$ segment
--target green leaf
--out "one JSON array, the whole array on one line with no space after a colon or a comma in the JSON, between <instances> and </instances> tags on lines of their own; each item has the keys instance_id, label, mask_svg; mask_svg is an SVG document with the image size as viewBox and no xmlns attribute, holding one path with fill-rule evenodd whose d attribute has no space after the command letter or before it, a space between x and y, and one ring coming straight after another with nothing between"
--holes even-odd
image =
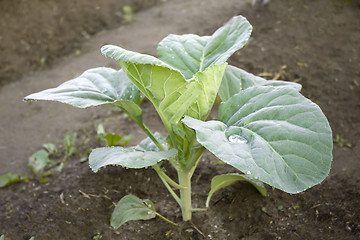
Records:
<instances>
[{"instance_id":1,"label":"green leaf","mask_svg":"<svg viewBox=\"0 0 360 240\"><path fill-rule=\"evenodd\" d=\"M113 133L108 133L110 134L107 134L103 137L106 142L106 144L108 147L115 146L123 146L130 142L132 140L133 136L132 134L128 135L124 137L121 136L117 134Z\"/></svg>"},{"instance_id":2,"label":"green leaf","mask_svg":"<svg viewBox=\"0 0 360 240\"><path fill-rule=\"evenodd\" d=\"M172 126L177 125L181 118L186 115L201 119L206 119L215 100L221 81L226 64L214 65L201 72L196 73L191 80L185 80L182 74L165 63L154 57L126 50L116 46L107 45L102 47L102 52L105 56L110 57L118 61L123 69L134 84L154 105L168 130L172 131Z\"/></svg>"},{"instance_id":3,"label":"green leaf","mask_svg":"<svg viewBox=\"0 0 360 240\"><path fill-rule=\"evenodd\" d=\"M101 67L88 70L78 77L72 80L66 82L55 88L49 89L36 93L30 95L24 98L26 101L33 100L47 100L56 101L71 105L80 108L85 108L93 106L106 105L116 105L117 102L122 101L131 101L137 103L140 101L140 96L139 92L133 84L129 80L122 70L118 71L110 68Z\"/></svg>"},{"instance_id":4,"label":"green leaf","mask_svg":"<svg viewBox=\"0 0 360 240\"><path fill-rule=\"evenodd\" d=\"M118 146L124 146L128 144L132 140L134 136L133 134L128 134L130 135L127 135L121 138L122 139L118 142Z\"/></svg>"},{"instance_id":5,"label":"green leaf","mask_svg":"<svg viewBox=\"0 0 360 240\"><path fill-rule=\"evenodd\" d=\"M120 108L127 114L131 117L131 119L141 127L144 128L143 118L142 115L142 111L138 104L134 102L130 101L125 101L118 101L113 104L117 106Z\"/></svg>"},{"instance_id":6,"label":"green leaf","mask_svg":"<svg viewBox=\"0 0 360 240\"><path fill-rule=\"evenodd\" d=\"M118 71L110 68L101 67L88 70L78 77L72 80L66 82L55 88L49 89L29 95L23 99L27 101L34 100L47 100L56 101L74 106L80 108L84 108L103 105L111 105L119 107L126 113L139 125L143 128L142 111L138 105L141 98L139 90L134 86L122 70Z\"/></svg>"},{"instance_id":7,"label":"green leaf","mask_svg":"<svg viewBox=\"0 0 360 240\"><path fill-rule=\"evenodd\" d=\"M219 121L212 121L204 122L186 116L183 121L186 125L196 130L197 140L220 159L256 179L289 193L298 193L319 183L328 175L332 159L332 133L328 121L318 106L304 97L293 88L281 88L257 86L247 89L235 95L219 106Z\"/></svg>"},{"instance_id":8,"label":"green leaf","mask_svg":"<svg viewBox=\"0 0 360 240\"><path fill-rule=\"evenodd\" d=\"M235 174L225 174L223 175L218 175L213 178L211 182L211 189L208 195L208 197L206 203L206 207L208 208L212 196L216 191L220 189L228 186L232 184L233 182L238 181L244 181L248 182L254 186L260 193L261 195L266 196L267 194L266 189L262 183L250 177L245 175Z\"/></svg>"},{"instance_id":9,"label":"green leaf","mask_svg":"<svg viewBox=\"0 0 360 240\"><path fill-rule=\"evenodd\" d=\"M78 150L76 146L75 145L77 137L77 132L72 132L74 133L68 132L64 135L63 144L64 142L64 149L65 155L69 157L75 154Z\"/></svg>"},{"instance_id":10,"label":"green leaf","mask_svg":"<svg viewBox=\"0 0 360 240\"><path fill-rule=\"evenodd\" d=\"M55 155L59 152L58 151L55 145L51 143L46 143L48 144L43 144L43 147L47 150L50 155Z\"/></svg>"},{"instance_id":11,"label":"green leaf","mask_svg":"<svg viewBox=\"0 0 360 240\"><path fill-rule=\"evenodd\" d=\"M105 131L104 126L101 124L99 124L97 130L98 140L104 145L108 147L115 146L124 146L130 142L133 138L134 137L132 134L126 135L128 136L123 137L117 134L113 133L106 134Z\"/></svg>"},{"instance_id":12,"label":"green leaf","mask_svg":"<svg viewBox=\"0 0 360 240\"><path fill-rule=\"evenodd\" d=\"M110 134L106 134L104 137L104 138L107 142L107 146L115 146L117 145L117 141L118 142L123 138L120 135L112 133L108 133Z\"/></svg>"},{"instance_id":13,"label":"green leaf","mask_svg":"<svg viewBox=\"0 0 360 240\"><path fill-rule=\"evenodd\" d=\"M7 186L14 183L20 182L22 180L22 176L21 176L17 174L7 173L5 174L0 176L0 188Z\"/></svg>"},{"instance_id":14,"label":"green leaf","mask_svg":"<svg viewBox=\"0 0 360 240\"><path fill-rule=\"evenodd\" d=\"M222 27L217 30L212 36L203 36L201 37L193 34L179 35L174 35L172 34L163 39L158 46L158 55L161 60L179 71L184 75L186 79L191 79L198 71L203 71L210 66L225 63L230 56L245 45L249 38L252 30L252 27L248 21L242 16L235 16Z\"/></svg>"},{"instance_id":15,"label":"green leaf","mask_svg":"<svg viewBox=\"0 0 360 240\"><path fill-rule=\"evenodd\" d=\"M160 151L158 147L156 145L150 138L151 137L147 137L140 142L137 147L140 149L142 149L145 151ZM168 150L169 149L169 145L167 144L166 140L160 133L156 132L155 131L154 135L157 140L164 146L164 148Z\"/></svg>"},{"instance_id":16,"label":"green leaf","mask_svg":"<svg viewBox=\"0 0 360 240\"><path fill-rule=\"evenodd\" d=\"M103 124L100 123L97 128L97 135L101 136L105 136L106 132L105 134L105 130Z\"/></svg>"},{"instance_id":17,"label":"green leaf","mask_svg":"<svg viewBox=\"0 0 360 240\"><path fill-rule=\"evenodd\" d=\"M106 134L105 131L103 124L99 123L101 124L98 124L97 131L97 138L99 141L101 145L106 146L107 146L107 140L104 138Z\"/></svg>"},{"instance_id":18,"label":"green leaf","mask_svg":"<svg viewBox=\"0 0 360 240\"><path fill-rule=\"evenodd\" d=\"M111 219L111 225L114 229L118 229L120 226L129 221L138 220L147 220L152 219L156 217L154 204L148 199L142 200L137 197L133 195L127 195L121 199L117 204L113 212Z\"/></svg>"},{"instance_id":19,"label":"green leaf","mask_svg":"<svg viewBox=\"0 0 360 240\"><path fill-rule=\"evenodd\" d=\"M123 20L125 23L129 23L133 21L136 17L135 11L133 7L128 5L124 5L126 6L123 6L123 14L121 15Z\"/></svg>"},{"instance_id":20,"label":"green leaf","mask_svg":"<svg viewBox=\"0 0 360 240\"><path fill-rule=\"evenodd\" d=\"M49 158L49 154L47 151L43 150L39 150L30 157L29 160L28 166L33 173L38 176L38 175L42 173L45 169L51 162Z\"/></svg>"},{"instance_id":21,"label":"green leaf","mask_svg":"<svg viewBox=\"0 0 360 240\"><path fill-rule=\"evenodd\" d=\"M142 168L146 167L151 166L162 160L167 159L174 159L177 153L176 149L172 149L167 151L146 151L139 147L126 148L120 147L106 147L104 148L98 148L93 150L90 154L89 159L89 163L92 170L96 172L102 167L109 165L118 165L129 168Z\"/></svg>"},{"instance_id":22,"label":"green leaf","mask_svg":"<svg viewBox=\"0 0 360 240\"><path fill-rule=\"evenodd\" d=\"M286 81L276 80L267 80L263 78L254 75L236 67L228 65L226 69L224 75L220 88L218 93L223 102L225 101L242 90L258 85L266 86L291 87L299 91L301 90L301 85L296 83Z\"/></svg>"},{"instance_id":23,"label":"green leaf","mask_svg":"<svg viewBox=\"0 0 360 240\"><path fill-rule=\"evenodd\" d=\"M146 54L142 54L137 52L129 51L117 46L111 45L106 45L101 48L101 50L102 54L107 57L109 57L118 61L141 64L146 64L154 66L162 67L177 71L176 69L172 68L172 67L161 60L160 60L155 57ZM138 74L142 74L141 72Z\"/></svg>"}]
</instances>

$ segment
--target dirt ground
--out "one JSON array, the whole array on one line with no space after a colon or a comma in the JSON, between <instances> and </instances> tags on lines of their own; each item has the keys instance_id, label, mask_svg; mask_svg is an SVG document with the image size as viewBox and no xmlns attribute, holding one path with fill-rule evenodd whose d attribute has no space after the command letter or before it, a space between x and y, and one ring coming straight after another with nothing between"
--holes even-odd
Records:
<instances>
[{"instance_id":1,"label":"dirt ground","mask_svg":"<svg viewBox=\"0 0 360 240\"><path fill-rule=\"evenodd\" d=\"M21 76L21 75L33 70L45 69L52 65L57 58L63 56L80 47L82 42L101 30L112 28L124 22L124 15L123 6L131 6L136 10L140 10L148 7L160 2L160 0L126 0L118 1L114 0L98 1L94 0L86 1L74 1L68 0L58 1L52 0L48 1L34 0L29 1L19 0L2 0L0 3L1 22L0 23L0 50L3 56L7 56L0 59L0 86Z\"/></svg>"},{"instance_id":2,"label":"dirt ground","mask_svg":"<svg viewBox=\"0 0 360 240\"><path fill-rule=\"evenodd\" d=\"M0 90L0 152L0 175L7 172L28 173L27 166L28 157L41 147L42 143L53 142L60 147L64 129L78 132L77 146L80 152L67 162L63 171L50 177L49 184L40 184L35 181L24 182L0 189L0 237L3 233L6 239L67 239L297 239L360 239L360 100L360 7L356 1L324 0L298 0L290 1L272 0L266 5L227 1L219 5L217 1L170 0L150 8L145 8L158 1L137 1L137 8L144 6L142 11L138 12L134 21L111 31L106 29L122 24L120 20L108 20L109 24L100 23L110 9L115 12L122 8L109 1L98 10L87 5L87 1L76 1L85 13L74 20L80 25L72 26L71 21L56 30L58 35L64 37L52 43L55 50L42 50L42 44L31 46L32 54L25 54L20 63L12 59L18 59L22 52L5 52L4 37L0 37L0 49L4 56L1 60L0 82L5 84ZM210 211L194 213L193 224L181 222L181 212L152 169L128 170L118 167L109 167L96 174L92 173L87 164L78 160L89 149L100 145L95 139L95 127L102 122L108 131L115 131L121 135L134 134L133 145L145 137L134 124L117 112L107 109L80 110L54 103L21 103L21 98L30 93L54 86L81 73L84 69L99 65L117 67L114 62L101 60L97 49L104 43L113 43L132 50L155 54L155 44L169 33L195 33L201 35L210 34L232 16L243 14L254 27L252 37L247 45L230 59L229 63L261 76L298 82L303 85L303 94L321 106L332 127L335 140L333 153L334 158L330 175L322 184L297 195L291 195L268 187L269 197L262 197L248 184L238 182L216 193L211 202ZM129 222L117 230L113 230L108 224L115 202L128 193L152 200L161 214L181 224L175 227L158 218L148 221ZM203 207L213 175L235 171L230 167L216 164L216 159L210 153L206 153L193 177L193 207ZM144 110L144 119L152 130L164 133L158 118L149 103L145 102L142 106ZM41 14L25 1L18 1L28 6L28 10L15 9L6 16L21 16L28 21L35 19ZM21 37L20 25L5 24L2 20L2 28L9 32L14 42ZM42 71L30 72L43 64L31 64L33 52L47 59ZM77 32L86 27L93 29L87 38L66 36L70 32ZM29 42L38 42L40 28L31 28L34 34L28 29ZM53 1L45 4L39 1L38 6L45 5L44 9L63 9L60 3ZM41 20L51 25L54 15L44 13ZM67 20L65 10L56 16ZM0 1L0 12L6 9L1 5L11 1ZM169 175L176 179L175 173L169 169ZM26 67L21 71L14 71L22 65ZM71 55L56 59L66 53ZM97 18L89 20L97 12ZM15 81L21 73L24 77ZM91 35L101 30L101 34Z\"/></svg>"}]
</instances>

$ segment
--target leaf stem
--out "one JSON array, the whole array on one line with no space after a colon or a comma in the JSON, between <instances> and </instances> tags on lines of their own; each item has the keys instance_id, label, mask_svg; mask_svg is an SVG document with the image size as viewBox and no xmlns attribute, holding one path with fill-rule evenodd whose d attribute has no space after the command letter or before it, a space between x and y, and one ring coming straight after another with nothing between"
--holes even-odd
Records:
<instances>
[{"instance_id":1,"label":"leaf stem","mask_svg":"<svg viewBox=\"0 0 360 240\"><path fill-rule=\"evenodd\" d=\"M173 180L167 175L166 174L164 171L162 171L158 165L154 165L152 166L159 176L161 177L172 186L178 189L182 189L186 187L180 185Z\"/></svg>"},{"instance_id":2,"label":"leaf stem","mask_svg":"<svg viewBox=\"0 0 360 240\"><path fill-rule=\"evenodd\" d=\"M169 184L163 177L159 175L160 178L167 189L178 204L181 208L182 204L181 201L179 197L174 191Z\"/></svg>"},{"instance_id":3,"label":"leaf stem","mask_svg":"<svg viewBox=\"0 0 360 240\"><path fill-rule=\"evenodd\" d=\"M166 151L165 147L164 147L154 135L148 127L144 124L142 125L144 126L139 125L150 138L160 150L161 151ZM176 169L180 168L178 167L178 163L173 159L168 159L172 165L173 165L175 169Z\"/></svg>"},{"instance_id":4,"label":"leaf stem","mask_svg":"<svg viewBox=\"0 0 360 240\"><path fill-rule=\"evenodd\" d=\"M144 131L156 145L160 150L161 151L166 151L165 147L161 144L151 131L144 123L142 127L141 125L141 127Z\"/></svg>"},{"instance_id":5,"label":"leaf stem","mask_svg":"<svg viewBox=\"0 0 360 240\"><path fill-rule=\"evenodd\" d=\"M128 115L134 122L138 124L138 125L147 135L155 144L159 149L161 151L166 151L165 147L163 146L151 131L141 120L141 122L137 121L137 119L132 116L125 108L121 107L119 108ZM174 160L173 159L169 159L170 163L177 169L179 168L178 163Z\"/></svg>"},{"instance_id":6,"label":"leaf stem","mask_svg":"<svg viewBox=\"0 0 360 240\"><path fill-rule=\"evenodd\" d=\"M191 211L194 212L204 211L208 211L210 209L208 208L192 208Z\"/></svg>"},{"instance_id":7,"label":"leaf stem","mask_svg":"<svg viewBox=\"0 0 360 240\"><path fill-rule=\"evenodd\" d=\"M175 226L177 226L179 225L174 222L168 219L157 212L154 212L155 216L156 215L167 222Z\"/></svg>"}]
</instances>

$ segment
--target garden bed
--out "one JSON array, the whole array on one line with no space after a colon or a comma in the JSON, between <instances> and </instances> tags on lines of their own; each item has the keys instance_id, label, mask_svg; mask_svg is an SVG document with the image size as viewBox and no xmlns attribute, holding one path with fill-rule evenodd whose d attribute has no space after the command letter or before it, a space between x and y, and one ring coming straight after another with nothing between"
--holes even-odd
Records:
<instances>
[{"instance_id":1,"label":"garden bed","mask_svg":"<svg viewBox=\"0 0 360 240\"><path fill-rule=\"evenodd\" d=\"M359 185L360 153L360 71L359 59L360 53L360 18L358 4L350 1L305 0L289 1L272 0L265 6L258 5L240 10L238 14L244 15L254 27L252 38L246 46L231 58L229 62L250 72L267 77L298 82L303 85L302 93L320 106L328 118L334 134L334 158L330 176L321 184L300 194L292 195L267 187L269 197L262 197L250 184L238 182L216 193L211 202L210 211L194 213L193 223L181 223L181 212L152 169L129 170L118 167L107 167L96 174L92 173L87 163L81 163L79 159L89 148L98 146L94 129L77 129L79 154L68 160L62 172L51 176L48 184L40 184L34 181L21 183L0 189L0 237L3 233L6 239L28 239L33 236L37 239L140 239L360 239L360 189ZM109 221L114 205L120 198L129 193L152 200L160 213L181 225L177 228L158 218L148 221L129 222L117 230L110 228ZM222 173L235 172L232 167L221 165L210 153L206 153L193 177L193 207L203 207L210 188L211 177ZM105 128L123 135L131 133L137 135L131 143L136 144L144 135L138 136L137 126L110 109L104 120L96 116L86 120L96 123L104 122ZM152 130L163 131L160 121L149 103L144 101L144 118ZM214 27L200 34L211 34ZM168 174L175 179L174 171Z\"/></svg>"}]
</instances>

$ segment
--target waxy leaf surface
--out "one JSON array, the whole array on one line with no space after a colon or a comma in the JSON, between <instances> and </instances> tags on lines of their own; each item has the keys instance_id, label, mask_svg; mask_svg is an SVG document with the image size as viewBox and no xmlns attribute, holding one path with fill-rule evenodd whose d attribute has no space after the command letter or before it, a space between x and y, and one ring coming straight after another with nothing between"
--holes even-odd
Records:
<instances>
[{"instance_id":1,"label":"waxy leaf surface","mask_svg":"<svg viewBox=\"0 0 360 240\"><path fill-rule=\"evenodd\" d=\"M139 147L124 148L122 147L105 147L103 148L97 148L93 150L90 154L89 159L89 164L92 170L96 172L102 167L109 165L118 165L129 168L142 168L154 165L158 162L165 159L174 159L177 153L176 149L172 149L167 151L146 151Z\"/></svg>"},{"instance_id":2,"label":"waxy leaf surface","mask_svg":"<svg viewBox=\"0 0 360 240\"><path fill-rule=\"evenodd\" d=\"M71 105L75 107L82 108L103 105L113 105L119 107L131 117L135 122L141 126L143 125L142 115L142 111L139 106L140 98L140 92L133 84L122 70L118 71L110 68L100 67L98 68L90 69L86 71L78 77L62 84L55 88L49 89L27 96L24 100L48 100L55 101Z\"/></svg>"},{"instance_id":3,"label":"waxy leaf surface","mask_svg":"<svg viewBox=\"0 0 360 240\"><path fill-rule=\"evenodd\" d=\"M203 71L210 66L225 63L230 56L245 45L249 38L252 30L252 27L248 21L242 16L235 16L222 27L217 30L212 36L200 36L192 34L180 35L176 35L172 34L163 39L158 46L158 55L161 60L179 71L184 75L186 79L191 79L198 71Z\"/></svg>"},{"instance_id":4,"label":"waxy leaf surface","mask_svg":"<svg viewBox=\"0 0 360 240\"><path fill-rule=\"evenodd\" d=\"M220 86L223 74L226 64L214 65L201 72L196 73L191 80L185 80L184 76L178 71L155 57L126 50L116 46L107 45L102 48L102 53L107 56L119 61L122 68L129 78L140 91L153 103L156 108L166 127L171 130L171 126L177 124L182 116L186 115L205 120L215 100L217 92Z\"/></svg>"},{"instance_id":5,"label":"waxy leaf surface","mask_svg":"<svg viewBox=\"0 0 360 240\"><path fill-rule=\"evenodd\" d=\"M276 80L267 80L263 78L254 75L236 67L228 65L226 68L220 88L218 93L223 102L229 99L229 98L243 90L256 85L268 86L285 87L291 87L298 91L302 90L301 89L301 84L286 81Z\"/></svg>"},{"instance_id":6,"label":"waxy leaf surface","mask_svg":"<svg viewBox=\"0 0 360 240\"><path fill-rule=\"evenodd\" d=\"M298 193L321 182L329 173L332 157L332 135L329 123L319 107L304 97L293 88L284 88L257 86L242 91L220 105L218 121L203 122L186 116L183 121L186 125L196 130L197 140L220 159L256 179L289 193Z\"/></svg>"},{"instance_id":7,"label":"waxy leaf surface","mask_svg":"<svg viewBox=\"0 0 360 240\"><path fill-rule=\"evenodd\" d=\"M111 219L111 225L114 229L118 229L120 226L129 221L136 220L148 220L156 217L154 204L148 199L143 200L133 195L127 195L121 199L117 204L113 212Z\"/></svg>"},{"instance_id":8,"label":"waxy leaf surface","mask_svg":"<svg viewBox=\"0 0 360 240\"><path fill-rule=\"evenodd\" d=\"M119 101L132 101L136 103L140 101L140 93L127 77L125 73L121 70L119 71L109 68L100 67L100 68L89 69L77 78L68 81L55 88L45 90L25 97L25 100L49 100L56 101L71 105L80 108L84 108L107 104L114 104Z\"/></svg>"},{"instance_id":9,"label":"waxy leaf surface","mask_svg":"<svg viewBox=\"0 0 360 240\"><path fill-rule=\"evenodd\" d=\"M137 148L142 149L145 151L160 151L160 150L156 145L150 138L151 137L148 137L144 139L138 144ZM166 140L160 133L156 132L154 133L154 137L158 140L160 144L162 144L164 148L168 150L169 148L168 144L166 141Z\"/></svg>"}]
</instances>

